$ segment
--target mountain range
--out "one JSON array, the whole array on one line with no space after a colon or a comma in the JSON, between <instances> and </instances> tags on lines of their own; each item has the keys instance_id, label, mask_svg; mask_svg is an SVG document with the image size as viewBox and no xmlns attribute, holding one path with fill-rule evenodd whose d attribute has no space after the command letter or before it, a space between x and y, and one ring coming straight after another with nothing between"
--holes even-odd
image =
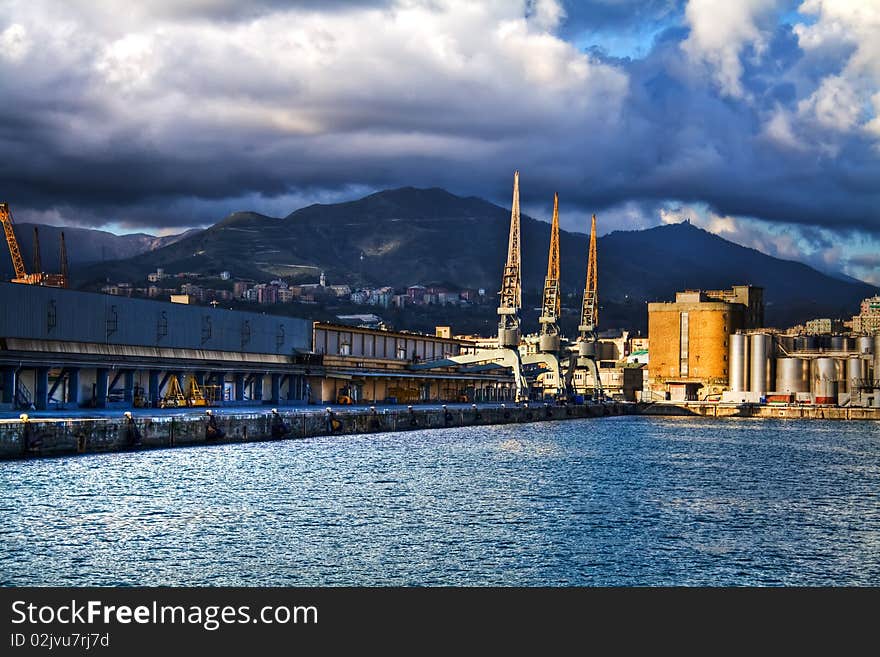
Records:
<instances>
[{"instance_id":1,"label":"mountain range","mask_svg":"<svg viewBox=\"0 0 880 657\"><path fill-rule=\"evenodd\" d=\"M214 274L227 269L236 277L264 281L277 277L314 281L322 270L331 283L404 286L432 282L497 292L507 250L510 210L476 197L459 197L439 188L419 189L409 187L376 193L347 203L310 205L281 218L237 211L207 229L169 238L166 244L147 243L151 236L126 236L128 247L141 253L74 269L74 282L87 288L105 281L141 281L159 266L172 274L181 271ZM843 276L833 277L798 262L779 259L729 241L686 222L634 231L615 231L598 239L599 288L606 326L646 325L645 301L672 300L676 291L690 288L721 289L739 283L765 287L767 325L786 326L819 316L848 317L857 312L859 300L876 293L874 286ZM537 300L545 276L550 223L523 215L521 225L524 294ZM584 284L589 236L583 233L560 231L561 284L574 306ZM67 236L72 263L79 243L69 232ZM50 247L43 245L44 261ZM92 244L91 258L99 246Z\"/></svg>"},{"instance_id":2,"label":"mountain range","mask_svg":"<svg viewBox=\"0 0 880 657\"><path fill-rule=\"evenodd\" d=\"M60 234L64 231L69 263L75 272L77 266L120 260L165 247L200 230L195 229L179 234L159 237L143 233L138 233L119 235L106 231L76 227L60 227L52 225L25 223L15 223L14 230L27 270L32 273L34 234L34 227L38 227L42 267L45 272L58 272L60 264ZM14 273L10 256L0 254L0 277L9 278Z\"/></svg>"}]
</instances>

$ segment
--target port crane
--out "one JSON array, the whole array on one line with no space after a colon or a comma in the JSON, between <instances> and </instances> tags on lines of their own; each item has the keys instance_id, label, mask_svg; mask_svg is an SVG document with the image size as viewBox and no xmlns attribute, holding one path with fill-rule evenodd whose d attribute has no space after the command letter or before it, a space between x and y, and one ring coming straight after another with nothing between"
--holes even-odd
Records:
<instances>
[{"instance_id":1,"label":"port crane","mask_svg":"<svg viewBox=\"0 0 880 657\"><path fill-rule=\"evenodd\" d=\"M598 318L598 279L597 254L596 214L592 215L588 262L585 287L582 302L581 314L578 329L579 333L569 360L569 364L566 374L566 386L570 390L576 369L587 370L593 378L597 397L602 397L602 388L596 361L598 356L598 338L597 334Z\"/></svg>"},{"instance_id":2,"label":"port crane","mask_svg":"<svg viewBox=\"0 0 880 657\"><path fill-rule=\"evenodd\" d=\"M554 376L556 399L564 398L567 392L560 362L564 360L562 338L558 323L561 313L560 268L558 194L554 194L553 210L547 272L543 290L539 333L536 352L522 356L523 364L544 364Z\"/></svg>"},{"instance_id":3,"label":"port crane","mask_svg":"<svg viewBox=\"0 0 880 657\"><path fill-rule=\"evenodd\" d=\"M14 230L12 214L7 203L0 203L0 216L13 265L15 275L11 282L16 283L66 288L68 284L68 263L66 247L63 232L60 238L60 265L61 273L57 274L46 273L42 271L38 229L34 226L34 248L33 257L34 273L28 274L24 262Z\"/></svg>"}]
</instances>

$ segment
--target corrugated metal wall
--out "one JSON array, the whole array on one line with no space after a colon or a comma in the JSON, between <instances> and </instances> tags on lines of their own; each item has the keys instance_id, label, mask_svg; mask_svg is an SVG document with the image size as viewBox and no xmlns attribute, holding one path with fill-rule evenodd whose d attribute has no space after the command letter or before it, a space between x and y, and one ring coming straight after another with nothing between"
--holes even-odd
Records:
<instances>
[{"instance_id":1,"label":"corrugated metal wall","mask_svg":"<svg viewBox=\"0 0 880 657\"><path fill-rule=\"evenodd\" d=\"M312 322L308 320L121 297L54 288L6 283L0 283L0 300L2 304L0 315L0 338L10 337L130 345L154 346L274 354L290 354L293 349L311 350Z\"/></svg>"}]
</instances>

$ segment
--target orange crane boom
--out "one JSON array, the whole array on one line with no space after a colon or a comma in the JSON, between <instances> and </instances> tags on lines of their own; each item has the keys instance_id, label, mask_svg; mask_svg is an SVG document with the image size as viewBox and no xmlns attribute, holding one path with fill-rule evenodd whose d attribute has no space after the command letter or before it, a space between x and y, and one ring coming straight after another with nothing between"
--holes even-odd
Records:
<instances>
[{"instance_id":1,"label":"orange crane boom","mask_svg":"<svg viewBox=\"0 0 880 657\"><path fill-rule=\"evenodd\" d=\"M521 338L519 312L522 302L521 293L521 260L520 227L519 173L515 171L507 260L503 271L499 305L497 312L500 317L499 326L499 346L517 349Z\"/></svg>"},{"instance_id":2,"label":"orange crane boom","mask_svg":"<svg viewBox=\"0 0 880 657\"><path fill-rule=\"evenodd\" d=\"M15 272L15 277L12 282L29 282L25 266L14 231L11 211L7 203L0 203L0 221L2 221L6 239Z\"/></svg>"},{"instance_id":3,"label":"orange crane boom","mask_svg":"<svg viewBox=\"0 0 880 657\"><path fill-rule=\"evenodd\" d=\"M547 272L542 299L542 313L539 319L542 335L555 335L559 334L558 321L561 312L560 281L559 219L558 212L558 194L554 194L554 201Z\"/></svg>"},{"instance_id":4,"label":"orange crane boom","mask_svg":"<svg viewBox=\"0 0 880 657\"><path fill-rule=\"evenodd\" d=\"M0 203L0 218L2 222L7 243L15 272L15 277L10 281L14 283L68 288L67 257L63 233L61 237L61 274L47 274L42 271L38 229L34 226L34 251L33 255L35 272L31 274L27 273L18 243L14 231L12 214L7 203Z\"/></svg>"},{"instance_id":5,"label":"orange crane boom","mask_svg":"<svg viewBox=\"0 0 880 657\"><path fill-rule=\"evenodd\" d=\"M578 327L582 338L595 331L598 324L598 281L596 227L596 217L594 213L592 217L587 274L582 306L581 321Z\"/></svg>"}]
</instances>

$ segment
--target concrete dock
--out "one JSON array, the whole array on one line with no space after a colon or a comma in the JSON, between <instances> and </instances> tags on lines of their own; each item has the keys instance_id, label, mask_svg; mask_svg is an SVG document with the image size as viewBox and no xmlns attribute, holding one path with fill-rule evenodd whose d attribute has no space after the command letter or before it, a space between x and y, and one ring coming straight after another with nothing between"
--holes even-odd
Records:
<instances>
[{"instance_id":1,"label":"concrete dock","mask_svg":"<svg viewBox=\"0 0 880 657\"><path fill-rule=\"evenodd\" d=\"M203 408L177 414L125 415L90 417L40 417L0 420L0 459L11 459L187 446L304 438L320 436L435 429L468 426L524 423L629 414L637 413L636 404L605 403L599 404L560 406L533 404L526 406L487 406L455 405L420 408L395 407L387 408L280 409L276 414L266 407L245 412L231 409L213 410L210 416ZM212 416L217 431L209 428Z\"/></svg>"},{"instance_id":2,"label":"concrete dock","mask_svg":"<svg viewBox=\"0 0 880 657\"><path fill-rule=\"evenodd\" d=\"M640 404L637 413L645 415L672 416L685 416L758 418L809 419L844 420L880 420L880 408L824 406L790 404L786 405L764 404L729 404L709 402L656 402L648 404Z\"/></svg>"}]
</instances>

